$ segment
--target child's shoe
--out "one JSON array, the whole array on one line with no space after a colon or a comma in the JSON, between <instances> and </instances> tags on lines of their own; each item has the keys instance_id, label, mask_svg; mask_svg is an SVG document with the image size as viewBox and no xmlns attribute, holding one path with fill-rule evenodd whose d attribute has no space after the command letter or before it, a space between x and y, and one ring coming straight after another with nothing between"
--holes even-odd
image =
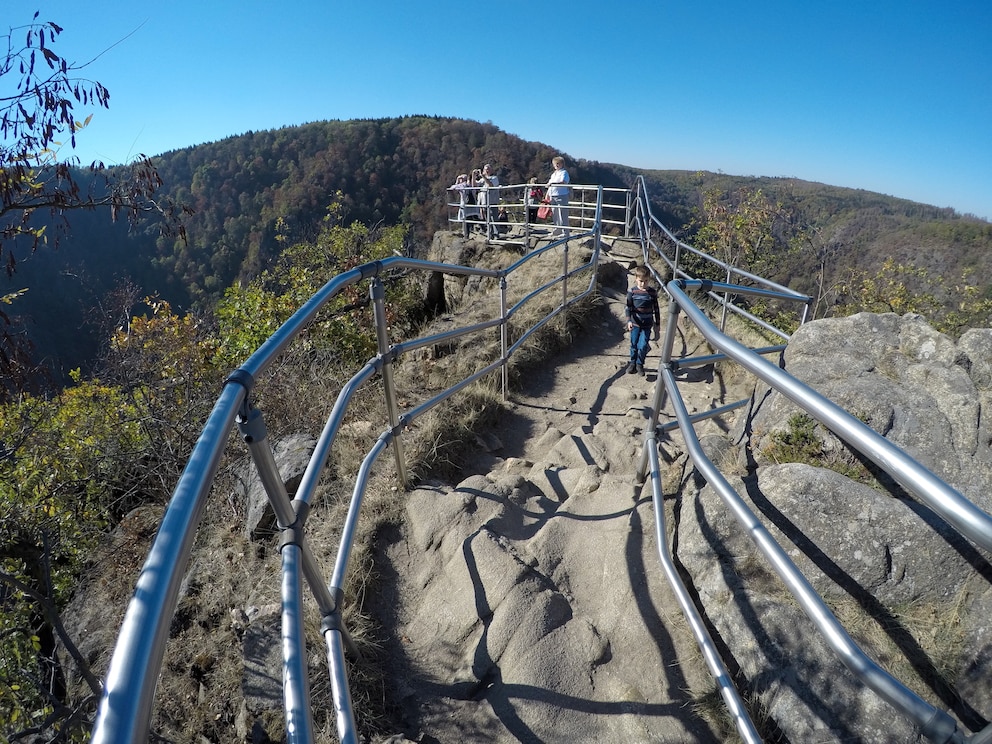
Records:
<instances>
[{"instance_id":1,"label":"child's shoe","mask_svg":"<svg viewBox=\"0 0 992 744\"><path fill-rule=\"evenodd\" d=\"M643 377L645 375L645 371L643 365L639 364L637 366L637 373L641 376Z\"/></svg>"},{"instance_id":2,"label":"child's shoe","mask_svg":"<svg viewBox=\"0 0 992 744\"><path fill-rule=\"evenodd\" d=\"M627 366L626 370L627 374L634 374L637 370L637 366L635 362L631 361Z\"/></svg>"}]
</instances>

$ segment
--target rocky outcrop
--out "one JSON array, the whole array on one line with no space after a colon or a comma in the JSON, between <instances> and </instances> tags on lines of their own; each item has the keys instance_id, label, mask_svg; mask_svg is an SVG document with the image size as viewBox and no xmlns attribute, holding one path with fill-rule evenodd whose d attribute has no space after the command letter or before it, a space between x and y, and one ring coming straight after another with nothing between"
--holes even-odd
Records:
<instances>
[{"instance_id":1,"label":"rocky outcrop","mask_svg":"<svg viewBox=\"0 0 992 744\"><path fill-rule=\"evenodd\" d=\"M738 491L869 655L926 699L963 721L965 731L982 727L991 714L992 669L982 663L992 654L987 626L992 568L987 555L951 530L938 516L883 477L880 483L845 444L820 426L813 427L805 462L782 462L789 433L796 437L798 408L782 395L759 386L749 415L739 418L733 438L754 463L749 474L734 483ZM847 318L816 321L797 330L784 356L786 370L866 422L985 510L992 506L988 415L992 330L970 330L956 343L914 316L860 314ZM712 488L684 495L678 533L679 555L718 634L767 713L791 741L915 741L914 729L859 683L812 630L812 626L779 582Z\"/></svg>"},{"instance_id":2,"label":"rocky outcrop","mask_svg":"<svg viewBox=\"0 0 992 744\"><path fill-rule=\"evenodd\" d=\"M541 437L548 445L548 459L535 463L511 458L489 475L474 475L454 487L441 485L419 488L409 495L403 528L393 536L385 553L396 577L395 596L381 598L399 613L391 622L396 638L390 651L398 665L389 676L409 727L441 741L698 741L711 736L704 722L688 710L690 684L676 659L695 651L680 638L671 638L664 622L673 602L658 571L653 512L627 475L611 475L612 462L587 434L550 429ZM612 424L600 428L599 436L630 442L640 414L634 411L619 432Z\"/></svg>"}]
</instances>

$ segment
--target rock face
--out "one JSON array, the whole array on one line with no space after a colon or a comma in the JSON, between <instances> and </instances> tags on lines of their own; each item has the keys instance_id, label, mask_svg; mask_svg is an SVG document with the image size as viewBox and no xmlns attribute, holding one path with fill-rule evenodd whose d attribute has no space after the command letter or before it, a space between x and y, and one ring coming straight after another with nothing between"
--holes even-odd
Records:
<instances>
[{"instance_id":1,"label":"rock face","mask_svg":"<svg viewBox=\"0 0 992 744\"><path fill-rule=\"evenodd\" d=\"M509 459L501 472L472 476L458 485L421 488L408 495L405 529L393 538L387 552L397 572L397 595L406 598L394 628L405 661L394 676L407 718L439 741L707 741L707 728L697 717L684 715L688 685L675 660L686 651L669 638L662 616L672 604L663 579L657 571L657 548L653 539L654 522L648 501L636 499L632 481L610 475L606 461L581 455L572 435L549 429L550 460L535 464Z\"/></svg>"},{"instance_id":2,"label":"rock face","mask_svg":"<svg viewBox=\"0 0 992 744\"><path fill-rule=\"evenodd\" d=\"M981 728L992 713L989 693L992 669L976 670L990 656L988 622L990 564L987 555L956 534L937 515L893 485L868 484L814 463L781 462L783 435L796 429L798 409L781 394L758 388L750 414L736 422L735 440L757 466L734 486L821 595L825 597L865 651L923 697L963 721L965 730ZM988 512L990 505L990 463L988 411L992 330L969 330L957 344L914 316L859 315L810 323L795 333L785 354L785 369L869 424ZM914 729L861 685L819 638L712 488L705 487L682 504L678 535L679 555L713 624L769 714L791 741L915 741ZM837 438L819 426L813 429L822 461L870 482L858 460Z\"/></svg>"},{"instance_id":3,"label":"rock face","mask_svg":"<svg viewBox=\"0 0 992 744\"><path fill-rule=\"evenodd\" d=\"M382 537L380 571L393 579L376 605L396 635L386 648L406 736L423 741L722 741L734 738L733 728L695 712L712 687L659 568L649 491L633 482L654 374L643 380L622 374L626 351L622 338L611 351L557 369L571 383L534 381L547 407L568 410L544 430L530 431L525 457L515 457L512 432L495 432L508 443L488 474L418 489L409 495L404 522ZM782 435L795 428L798 409L782 396L759 386L748 409L734 421L710 420L700 425L704 447L720 464L747 463L731 480L735 488L871 658L928 701L955 717L962 732L979 730L992 715L992 639L987 620L992 604L989 557L896 487L881 485L839 439L817 426L806 461L783 460ZM924 742L915 726L857 680L820 636L713 488L695 478L679 433L660 439L675 555L767 741L801 742ZM970 331L956 343L913 316L860 315L811 323L797 331L784 356L785 369L869 423L988 512L992 479L987 411L992 383L992 330ZM712 370L679 387L693 412L730 401L725 378Z\"/></svg>"}]
</instances>

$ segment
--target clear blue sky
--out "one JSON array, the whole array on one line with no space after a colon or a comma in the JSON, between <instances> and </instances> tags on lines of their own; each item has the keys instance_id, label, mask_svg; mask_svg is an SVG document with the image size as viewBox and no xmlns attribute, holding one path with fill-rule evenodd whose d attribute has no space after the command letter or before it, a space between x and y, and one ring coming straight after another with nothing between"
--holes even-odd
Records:
<instances>
[{"instance_id":1,"label":"clear blue sky","mask_svg":"<svg viewBox=\"0 0 992 744\"><path fill-rule=\"evenodd\" d=\"M415 114L451 116L489 122L524 139L544 142L572 156L645 168L723 171L735 175L786 176L885 193L992 219L992 2L985 0L840 0L823 3L788 0L681 2L662 0L539 2L267 0L174 0L158 3L126 3L103 0L3 0L5 27L28 21L35 10L65 28L56 49L76 63L96 57L87 74L111 89L111 109L97 112L89 128L79 135L78 154L85 163L96 157L110 163L216 140L235 134L328 119L376 118Z\"/></svg>"}]
</instances>

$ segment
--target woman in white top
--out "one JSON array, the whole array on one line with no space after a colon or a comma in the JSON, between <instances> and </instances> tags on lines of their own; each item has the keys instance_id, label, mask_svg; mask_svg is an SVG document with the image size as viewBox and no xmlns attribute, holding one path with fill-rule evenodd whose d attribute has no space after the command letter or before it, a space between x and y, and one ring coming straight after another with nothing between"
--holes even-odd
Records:
<instances>
[{"instance_id":1,"label":"woman in white top","mask_svg":"<svg viewBox=\"0 0 992 744\"><path fill-rule=\"evenodd\" d=\"M477 220L481 218L481 213L479 207L475 205L475 201L469 186L469 178L467 174L457 176L456 183L448 189L454 191L458 198L459 204L457 219L458 222L463 222L467 219L473 219Z\"/></svg>"},{"instance_id":2,"label":"woman in white top","mask_svg":"<svg viewBox=\"0 0 992 744\"><path fill-rule=\"evenodd\" d=\"M547 196L552 206L553 218L555 229L551 235L552 239L569 237L570 233L568 226L569 218L568 202L570 189L567 185L570 181L569 175L564 166L565 162L563 156L556 156L552 161L554 170L547 184Z\"/></svg>"}]
</instances>

